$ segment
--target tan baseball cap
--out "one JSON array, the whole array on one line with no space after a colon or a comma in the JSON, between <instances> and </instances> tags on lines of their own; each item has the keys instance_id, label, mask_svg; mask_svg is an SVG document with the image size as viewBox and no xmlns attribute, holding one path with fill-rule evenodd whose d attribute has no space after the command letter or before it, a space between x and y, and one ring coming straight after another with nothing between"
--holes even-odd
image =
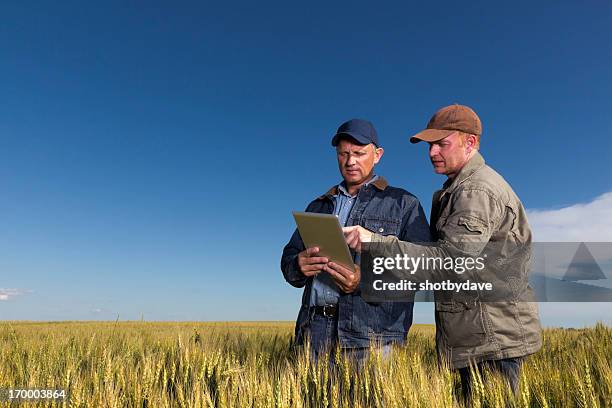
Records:
<instances>
[{"instance_id":1,"label":"tan baseball cap","mask_svg":"<svg viewBox=\"0 0 612 408\"><path fill-rule=\"evenodd\" d=\"M421 141L432 142L440 140L457 131L480 136L482 131L482 127L481 122L477 114L470 108L465 105L454 104L449 106L442 108L435 113L428 123L426 129L411 137L410 139L411 143L417 143Z\"/></svg>"}]
</instances>

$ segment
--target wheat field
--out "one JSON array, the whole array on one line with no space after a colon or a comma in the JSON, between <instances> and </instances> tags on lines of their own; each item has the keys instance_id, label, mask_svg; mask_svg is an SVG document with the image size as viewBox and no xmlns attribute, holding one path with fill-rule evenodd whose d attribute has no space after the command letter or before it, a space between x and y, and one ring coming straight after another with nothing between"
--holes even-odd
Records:
<instances>
[{"instance_id":1,"label":"wheat field","mask_svg":"<svg viewBox=\"0 0 612 408\"><path fill-rule=\"evenodd\" d=\"M327 356L313 365L304 350L291 347L293 324L288 322L166 323L144 322L0 322L0 389L19 388L66 389L70 395L64 400L10 401L0 402L1 407L46 406L89 407L421 407L462 407L458 374L438 365L435 353L433 326L417 325L412 327L408 344L394 349L390 357L385 359L375 350L363 366L357 367L338 350L334 350L336 362L331 368ZM544 331L544 348L527 360L522 373L520 393L515 398L497 376L488 373L474 382L474 407L612 407L612 328L599 324L587 329L548 329Z\"/></svg>"}]
</instances>

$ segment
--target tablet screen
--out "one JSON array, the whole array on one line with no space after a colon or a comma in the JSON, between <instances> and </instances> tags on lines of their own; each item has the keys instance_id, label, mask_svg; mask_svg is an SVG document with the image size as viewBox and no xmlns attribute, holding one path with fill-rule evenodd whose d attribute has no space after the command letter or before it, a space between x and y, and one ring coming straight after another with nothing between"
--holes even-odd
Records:
<instances>
[{"instance_id":1,"label":"tablet screen","mask_svg":"<svg viewBox=\"0 0 612 408\"><path fill-rule=\"evenodd\" d=\"M306 248L313 247L319 247L321 255L327 257L331 260L347 267L354 272L354 265L352 256L344 238L344 235L337 216L329 214L323 214L303 212L293 212L294 217L300 234Z\"/></svg>"}]
</instances>

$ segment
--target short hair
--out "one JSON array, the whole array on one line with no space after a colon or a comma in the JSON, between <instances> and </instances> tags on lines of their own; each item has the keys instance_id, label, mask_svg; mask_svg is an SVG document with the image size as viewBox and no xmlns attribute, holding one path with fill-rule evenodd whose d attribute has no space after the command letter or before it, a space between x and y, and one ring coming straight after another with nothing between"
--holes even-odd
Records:
<instances>
[{"instance_id":1,"label":"short hair","mask_svg":"<svg viewBox=\"0 0 612 408\"><path fill-rule=\"evenodd\" d=\"M480 135L476 135L463 132L459 131L460 141L460 146L464 146L466 142L468 136L474 136L476 139L476 143L474 147L475 149L479 149L480 145Z\"/></svg>"}]
</instances>

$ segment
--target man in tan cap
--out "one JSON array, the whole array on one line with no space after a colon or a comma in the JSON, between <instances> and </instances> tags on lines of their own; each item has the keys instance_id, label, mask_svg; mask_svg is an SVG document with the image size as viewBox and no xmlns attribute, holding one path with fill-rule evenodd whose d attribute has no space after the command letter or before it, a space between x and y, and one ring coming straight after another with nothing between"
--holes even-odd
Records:
<instances>
[{"instance_id":1,"label":"man in tan cap","mask_svg":"<svg viewBox=\"0 0 612 408\"><path fill-rule=\"evenodd\" d=\"M464 397L468 399L471 393L472 369L481 372L486 368L500 372L506 378L515 394L518 388L520 369L523 357L536 352L541 346L541 331L537 306L527 280L531 256L531 232L523 205L510 186L500 175L487 165L478 150L482 131L481 120L470 107L455 104L441 109L430 119L427 128L409 139L413 144L422 141L429 143L429 156L436 173L447 175L443 188L433 195L430 223L435 244L430 246L404 242L393 236L381 236L359 226L344 228L347 242L354 249L361 250L361 243L371 256L392 258L398 255L438 259L482 256L486 252L486 268L478 274L489 277L500 290L494 294L479 292L435 293L436 340L439 356L460 372ZM456 268L452 269L419 270L417 274L401 276L418 281L430 280L440 282L446 279L465 275ZM367 273L362 264L362 274Z\"/></svg>"}]
</instances>

